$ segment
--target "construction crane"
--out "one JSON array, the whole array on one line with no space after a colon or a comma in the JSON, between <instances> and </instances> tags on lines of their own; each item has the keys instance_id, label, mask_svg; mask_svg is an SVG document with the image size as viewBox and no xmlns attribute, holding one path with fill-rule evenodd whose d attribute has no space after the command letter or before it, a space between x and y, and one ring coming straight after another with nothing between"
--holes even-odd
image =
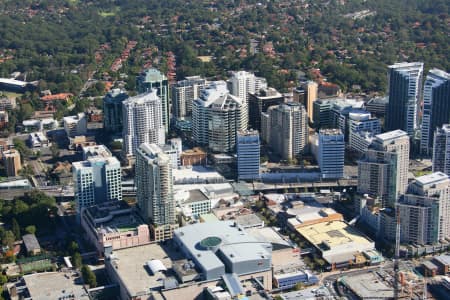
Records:
<instances>
[{"instance_id":1,"label":"construction crane","mask_svg":"<svg viewBox=\"0 0 450 300\"><path fill-rule=\"evenodd\" d=\"M395 209L396 217L396 227L395 246L394 267L394 299L399 299L399 283L400 285L399 278L399 260L400 240L400 215L398 207L396 205L396 211Z\"/></svg>"}]
</instances>

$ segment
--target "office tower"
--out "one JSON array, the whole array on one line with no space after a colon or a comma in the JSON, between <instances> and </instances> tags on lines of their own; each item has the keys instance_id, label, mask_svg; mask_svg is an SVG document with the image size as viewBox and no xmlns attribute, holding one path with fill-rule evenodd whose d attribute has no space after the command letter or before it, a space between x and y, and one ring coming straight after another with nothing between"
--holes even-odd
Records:
<instances>
[{"instance_id":1,"label":"office tower","mask_svg":"<svg viewBox=\"0 0 450 300\"><path fill-rule=\"evenodd\" d=\"M267 83L265 78L257 77L252 73L244 71L237 71L239 72L234 72L228 82L229 88L231 94L242 99L242 105L244 114L243 123L243 127L246 129L248 125L248 111L249 93L254 93L258 91L263 88L267 88Z\"/></svg>"},{"instance_id":2,"label":"office tower","mask_svg":"<svg viewBox=\"0 0 450 300\"><path fill-rule=\"evenodd\" d=\"M284 102L284 97L279 92L272 88L263 88L253 93L249 92L249 127L256 130L261 131L261 113L267 112L267 109L271 106L280 104Z\"/></svg>"},{"instance_id":3,"label":"office tower","mask_svg":"<svg viewBox=\"0 0 450 300\"><path fill-rule=\"evenodd\" d=\"M306 108L307 102L307 92L301 85L293 89L292 94L293 96L292 101L295 102L303 104Z\"/></svg>"},{"instance_id":4,"label":"office tower","mask_svg":"<svg viewBox=\"0 0 450 300\"><path fill-rule=\"evenodd\" d=\"M365 153L363 158L358 161L358 193L365 194L378 198L383 208L393 206L396 200L396 179L397 153L372 150L374 149L368 149Z\"/></svg>"},{"instance_id":5,"label":"office tower","mask_svg":"<svg viewBox=\"0 0 450 300\"><path fill-rule=\"evenodd\" d=\"M408 133L408 135L413 136L418 126L419 110L421 98L421 91L423 71L423 63L416 62L414 63L399 63L389 66L388 80L389 82L389 101L386 119L386 130L390 131L400 129Z\"/></svg>"},{"instance_id":6,"label":"office tower","mask_svg":"<svg viewBox=\"0 0 450 300\"><path fill-rule=\"evenodd\" d=\"M260 144L259 135L257 131L238 131L237 136L237 158L238 180L253 180L259 178L260 168Z\"/></svg>"},{"instance_id":7,"label":"office tower","mask_svg":"<svg viewBox=\"0 0 450 300\"><path fill-rule=\"evenodd\" d=\"M137 78L137 88L139 93L146 93L151 91L156 88L157 92L157 96L160 98L161 104L161 113L163 125L166 133L168 132L170 119L169 118L170 111L169 110L170 106L169 97L169 86L168 82L167 77L158 70L154 68L150 68L141 73Z\"/></svg>"},{"instance_id":8,"label":"office tower","mask_svg":"<svg viewBox=\"0 0 450 300\"><path fill-rule=\"evenodd\" d=\"M129 97L125 90L117 89L113 89L105 95L103 102L103 120L104 130L113 133L121 133L123 128L123 123L122 102Z\"/></svg>"},{"instance_id":9,"label":"office tower","mask_svg":"<svg viewBox=\"0 0 450 300\"><path fill-rule=\"evenodd\" d=\"M358 191L361 193L367 193L374 197L379 197L383 207L394 207L398 197L406 192L408 181L409 159L409 138L406 132L400 130L396 130L385 133L376 135L371 145L363 158L358 163Z\"/></svg>"},{"instance_id":10,"label":"office tower","mask_svg":"<svg viewBox=\"0 0 450 300\"><path fill-rule=\"evenodd\" d=\"M309 81L302 83L301 86L306 93L305 96L305 108L307 112L307 116L312 124L314 122L313 105L317 98L318 92L318 84L313 81Z\"/></svg>"},{"instance_id":11,"label":"office tower","mask_svg":"<svg viewBox=\"0 0 450 300\"><path fill-rule=\"evenodd\" d=\"M422 154L430 155L432 151L433 137L435 129L450 122L450 74L438 69L433 69L429 71L424 84L423 101L423 115L421 133L420 149Z\"/></svg>"},{"instance_id":12,"label":"office tower","mask_svg":"<svg viewBox=\"0 0 450 300\"><path fill-rule=\"evenodd\" d=\"M304 152L308 142L308 124L306 110L302 104L294 102L288 102L277 106L273 106L268 109L269 123L264 130L269 130L270 132L269 144L272 149L281 156L282 159L287 160L295 159L300 154Z\"/></svg>"},{"instance_id":13,"label":"office tower","mask_svg":"<svg viewBox=\"0 0 450 300\"><path fill-rule=\"evenodd\" d=\"M230 94L224 81L212 82L210 86L201 92L201 96L193 102L192 113L192 131L193 139L197 144L207 146L214 152L231 152L235 150L237 131L246 129L245 117L242 105L243 100Z\"/></svg>"},{"instance_id":14,"label":"office tower","mask_svg":"<svg viewBox=\"0 0 450 300\"><path fill-rule=\"evenodd\" d=\"M120 163L115 157L106 157L96 156L88 158L86 161L76 162L72 164L74 184L75 186L75 196L76 210L78 214L80 213L82 208L100 203L118 200L122 200L121 170Z\"/></svg>"},{"instance_id":15,"label":"office tower","mask_svg":"<svg viewBox=\"0 0 450 300\"><path fill-rule=\"evenodd\" d=\"M129 98L123 102L123 145L125 154L131 156L135 155L136 149L143 143L153 143L161 145L165 143L165 134L162 115L162 106L160 97L157 94L157 90L152 90L152 91Z\"/></svg>"},{"instance_id":16,"label":"office tower","mask_svg":"<svg viewBox=\"0 0 450 300\"><path fill-rule=\"evenodd\" d=\"M334 100L320 99L319 99L313 102L313 110L314 128L328 128L331 126L330 123L331 122L330 113Z\"/></svg>"},{"instance_id":17,"label":"office tower","mask_svg":"<svg viewBox=\"0 0 450 300\"><path fill-rule=\"evenodd\" d=\"M206 84L206 80L198 76L192 76L190 77L186 77L186 79L179 81L171 87L171 91L172 105L173 117L179 120L183 120L186 118L190 118L192 113L192 102L196 99L200 97L200 92L205 88Z\"/></svg>"},{"instance_id":18,"label":"office tower","mask_svg":"<svg viewBox=\"0 0 450 300\"><path fill-rule=\"evenodd\" d=\"M409 153L410 145L409 138L406 132L399 130L396 130L384 133L383 133L376 136L373 142L374 149L380 151L393 152L397 153L397 165L396 170L397 174L396 187L396 197L398 198L399 195L405 193L407 188L408 183L409 161Z\"/></svg>"},{"instance_id":19,"label":"office tower","mask_svg":"<svg viewBox=\"0 0 450 300\"><path fill-rule=\"evenodd\" d=\"M437 128L434 137L433 149L432 168L433 172L442 172L450 176L450 124L444 124L441 128Z\"/></svg>"},{"instance_id":20,"label":"office tower","mask_svg":"<svg viewBox=\"0 0 450 300\"><path fill-rule=\"evenodd\" d=\"M435 244L442 240L448 239L450 235L450 179L444 173L438 172L416 178L417 179L409 185L407 194L401 196L396 207L399 213L401 222L401 241L406 243L425 244Z\"/></svg>"},{"instance_id":21,"label":"office tower","mask_svg":"<svg viewBox=\"0 0 450 300\"><path fill-rule=\"evenodd\" d=\"M3 161L7 177L11 177L18 176L21 168L21 159L19 151L18 151L14 149L10 149L10 150L3 151L2 156L3 154Z\"/></svg>"},{"instance_id":22,"label":"office tower","mask_svg":"<svg viewBox=\"0 0 450 300\"><path fill-rule=\"evenodd\" d=\"M344 177L344 164L345 146L344 135L340 129L320 129L318 136L318 155L317 159L321 172L321 177L324 179L338 179Z\"/></svg>"},{"instance_id":23,"label":"office tower","mask_svg":"<svg viewBox=\"0 0 450 300\"><path fill-rule=\"evenodd\" d=\"M136 174L135 178L137 193L137 202L139 210L144 219L152 223L156 241L171 238L173 230L176 228L175 202L173 194L173 188L172 165L170 157L156 144L143 143L138 148L136 154Z\"/></svg>"},{"instance_id":24,"label":"office tower","mask_svg":"<svg viewBox=\"0 0 450 300\"><path fill-rule=\"evenodd\" d=\"M366 102L365 106L366 110L370 112L379 117L384 116L385 116L387 109L389 101L389 99L386 95L386 97L375 97Z\"/></svg>"},{"instance_id":25,"label":"office tower","mask_svg":"<svg viewBox=\"0 0 450 300\"><path fill-rule=\"evenodd\" d=\"M346 119L346 126L345 128L348 132L348 139L350 148L357 151L360 151L364 149L358 148L362 146L361 144L365 139L360 138L363 136L368 138L368 136L372 137L381 133L381 123L379 119L371 116L369 112L361 110L351 110L348 115ZM363 135L360 134L363 133Z\"/></svg>"},{"instance_id":26,"label":"office tower","mask_svg":"<svg viewBox=\"0 0 450 300\"><path fill-rule=\"evenodd\" d=\"M63 120L64 127L67 137L72 137L85 135L87 132L87 119L85 113L78 113L77 115L64 117Z\"/></svg>"}]
</instances>

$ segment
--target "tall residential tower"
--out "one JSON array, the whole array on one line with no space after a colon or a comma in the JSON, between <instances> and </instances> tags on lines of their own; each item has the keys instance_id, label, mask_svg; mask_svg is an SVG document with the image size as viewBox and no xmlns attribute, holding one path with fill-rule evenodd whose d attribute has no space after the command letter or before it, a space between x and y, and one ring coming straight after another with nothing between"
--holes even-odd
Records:
<instances>
[{"instance_id":1,"label":"tall residential tower","mask_svg":"<svg viewBox=\"0 0 450 300\"><path fill-rule=\"evenodd\" d=\"M164 126L166 134L168 131L170 121L169 116L170 112L169 91L169 86L168 82L167 77L158 70L154 68L150 68L141 73L137 78L137 88L139 93L146 93L151 91L155 89L157 90L157 95L161 100L161 105L162 107L161 112L162 122Z\"/></svg>"},{"instance_id":2,"label":"tall residential tower","mask_svg":"<svg viewBox=\"0 0 450 300\"><path fill-rule=\"evenodd\" d=\"M143 143L153 143L163 145L165 142L165 133L162 118L162 110L161 99L158 97L156 89L152 91L129 98L123 102L123 135L124 151L126 155L131 156L135 155L136 149Z\"/></svg>"},{"instance_id":3,"label":"tall residential tower","mask_svg":"<svg viewBox=\"0 0 450 300\"><path fill-rule=\"evenodd\" d=\"M429 71L425 81L423 97L424 102L423 109L423 115L421 133L420 149L422 154L430 155L432 151L434 131L439 127L450 122L450 74L438 69L433 69Z\"/></svg>"},{"instance_id":4,"label":"tall residential tower","mask_svg":"<svg viewBox=\"0 0 450 300\"><path fill-rule=\"evenodd\" d=\"M408 135L412 137L419 126L419 111L421 98L423 70L423 63L417 62L412 63L399 63L389 66L389 72L388 76L389 80L389 101L386 120L386 130L390 131L400 129L408 133Z\"/></svg>"},{"instance_id":5,"label":"tall residential tower","mask_svg":"<svg viewBox=\"0 0 450 300\"><path fill-rule=\"evenodd\" d=\"M170 157L156 144L143 143L138 148L136 154L136 177L137 203L141 214L146 221L150 221L153 225L153 230L156 240L162 240L171 238L173 231L176 227L175 202L173 192L173 188L172 165Z\"/></svg>"}]
</instances>

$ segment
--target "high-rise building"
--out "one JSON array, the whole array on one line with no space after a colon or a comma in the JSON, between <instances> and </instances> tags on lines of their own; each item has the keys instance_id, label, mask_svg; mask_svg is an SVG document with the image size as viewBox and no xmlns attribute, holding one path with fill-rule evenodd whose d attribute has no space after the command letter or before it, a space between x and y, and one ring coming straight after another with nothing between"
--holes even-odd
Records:
<instances>
[{"instance_id":1,"label":"high-rise building","mask_svg":"<svg viewBox=\"0 0 450 300\"><path fill-rule=\"evenodd\" d=\"M248 125L248 111L249 93L254 93L259 90L263 88L267 88L267 83L265 78L257 77L252 73L244 71L237 71L239 72L234 72L228 82L229 88L231 94L242 99L242 105L244 114L243 123L244 128L246 129Z\"/></svg>"},{"instance_id":2,"label":"high-rise building","mask_svg":"<svg viewBox=\"0 0 450 300\"><path fill-rule=\"evenodd\" d=\"M311 123L315 122L314 121L313 109L313 105L317 98L318 94L318 84L313 81L308 81L301 84L301 85L304 91L306 92L305 97L305 108L307 112L308 117Z\"/></svg>"},{"instance_id":3,"label":"high-rise building","mask_svg":"<svg viewBox=\"0 0 450 300\"><path fill-rule=\"evenodd\" d=\"M161 99L161 105L162 107L161 112L162 120L166 133L168 132L170 120L169 116L170 112L169 110L170 106L169 97L169 86L168 82L167 77L158 70L154 68L150 68L141 73L137 78L137 88L139 93L147 93L156 88L158 97Z\"/></svg>"},{"instance_id":4,"label":"high-rise building","mask_svg":"<svg viewBox=\"0 0 450 300\"><path fill-rule=\"evenodd\" d=\"M200 97L200 92L205 88L206 84L206 80L198 76L193 76L189 77L186 77L186 79L179 81L171 87L171 92L173 117L179 120L183 120L186 118L190 118L192 113L192 102L196 99Z\"/></svg>"},{"instance_id":5,"label":"high-rise building","mask_svg":"<svg viewBox=\"0 0 450 300\"><path fill-rule=\"evenodd\" d=\"M423 112L420 147L421 153L428 155L432 154L431 148L433 144L433 136L436 128L441 126L450 122L450 74L438 69L433 69L429 71L424 84L423 101Z\"/></svg>"},{"instance_id":6,"label":"high-rise building","mask_svg":"<svg viewBox=\"0 0 450 300\"><path fill-rule=\"evenodd\" d=\"M284 97L279 92L272 88L263 88L253 93L249 92L249 127L256 130L261 131L261 113L265 113L270 106L271 106L280 104L284 102Z\"/></svg>"},{"instance_id":7,"label":"high-rise building","mask_svg":"<svg viewBox=\"0 0 450 300\"><path fill-rule=\"evenodd\" d=\"M103 120L104 130L113 133L121 133L123 128L123 123L122 102L129 97L125 90L117 89L113 89L104 97L103 104Z\"/></svg>"},{"instance_id":8,"label":"high-rise building","mask_svg":"<svg viewBox=\"0 0 450 300\"><path fill-rule=\"evenodd\" d=\"M164 126L162 120L162 106L160 97L157 94L157 90L152 90L152 91L129 98L123 102L123 145L125 154L131 156L135 155L136 149L143 143L153 143L163 145L165 142L165 135Z\"/></svg>"},{"instance_id":9,"label":"high-rise building","mask_svg":"<svg viewBox=\"0 0 450 300\"><path fill-rule=\"evenodd\" d=\"M392 152L380 151L369 149L365 153L362 159L358 161L358 192L361 194L366 194L378 198L383 208L388 207L393 207L393 203L395 203L396 197L396 183L397 153Z\"/></svg>"},{"instance_id":10,"label":"high-rise building","mask_svg":"<svg viewBox=\"0 0 450 300\"><path fill-rule=\"evenodd\" d=\"M438 227L433 229L437 232L439 240L444 240L450 238L450 178L445 174L441 172L437 172L426 175L416 178L408 187L408 194L412 194L433 199L438 202L438 208L439 210L437 219Z\"/></svg>"},{"instance_id":11,"label":"high-rise building","mask_svg":"<svg viewBox=\"0 0 450 300\"><path fill-rule=\"evenodd\" d=\"M371 116L371 113L361 110L351 110L348 115L346 119L346 124L348 124L345 128L348 132L348 138L349 144L352 149L357 151L361 149L357 147L360 146L361 139L361 133L364 132L366 137L370 135L371 136L377 135L381 133L381 123L379 119Z\"/></svg>"},{"instance_id":12,"label":"high-rise building","mask_svg":"<svg viewBox=\"0 0 450 300\"><path fill-rule=\"evenodd\" d=\"M379 197L383 207L394 207L398 197L406 192L408 181L409 159L409 138L406 132L400 130L396 130L385 133L376 135L372 143L362 159L358 163L358 191L361 193L367 193L374 197Z\"/></svg>"},{"instance_id":13,"label":"high-rise building","mask_svg":"<svg viewBox=\"0 0 450 300\"><path fill-rule=\"evenodd\" d=\"M416 62L412 63L399 63L389 66L388 81L389 79L389 101L386 119L386 130L390 131L400 129L408 133L408 135L413 136L418 128L419 122L419 112L421 97L421 92L423 72L423 63Z\"/></svg>"},{"instance_id":14,"label":"high-rise building","mask_svg":"<svg viewBox=\"0 0 450 300\"><path fill-rule=\"evenodd\" d=\"M201 96L193 102L192 119L192 132L193 139L197 144L208 146L211 151L218 152L231 152L235 150L236 142L236 137L237 131L246 129L245 117L242 105L243 100L230 94L224 81L212 82L209 87L201 92Z\"/></svg>"},{"instance_id":15,"label":"high-rise building","mask_svg":"<svg viewBox=\"0 0 450 300\"><path fill-rule=\"evenodd\" d=\"M87 159L86 161L76 162L72 164L74 184L75 186L75 196L76 210L78 214L80 213L82 208L96 204L105 202L122 200L121 170L120 163L115 157L107 157L95 156Z\"/></svg>"},{"instance_id":16,"label":"high-rise building","mask_svg":"<svg viewBox=\"0 0 450 300\"><path fill-rule=\"evenodd\" d=\"M294 102L290 102L270 107L267 112L269 116L269 124L265 124L264 130L269 130L270 134L265 133L265 135L270 135L269 144L273 150L281 156L285 160L295 159L297 156L305 151L308 141L308 124L306 110L302 104Z\"/></svg>"},{"instance_id":17,"label":"high-rise building","mask_svg":"<svg viewBox=\"0 0 450 300\"><path fill-rule=\"evenodd\" d=\"M437 198L429 197L424 197L415 195L405 194L400 197L396 206L401 221L400 224L400 241L403 243L413 243L422 245L429 244L433 244L439 241L438 237L439 219L439 202Z\"/></svg>"},{"instance_id":18,"label":"high-rise building","mask_svg":"<svg viewBox=\"0 0 450 300\"><path fill-rule=\"evenodd\" d=\"M18 176L21 168L21 159L19 151L18 151L14 149L10 149L10 150L3 151L2 156L3 154L3 161L5 168L6 174L8 177L12 176L10 177Z\"/></svg>"},{"instance_id":19,"label":"high-rise building","mask_svg":"<svg viewBox=\"0 0 450 300\"><path fill-rule=\"evenodd\" d=\"M409 155L410 145L409 138L406 132L399 130L395 130L389 132L383 133L376 136L373 142L373 149L380 151L393 152L397 153L396 182L396 199L401 194L405 194L408 184L409 162Z\"/></svg>"},{"instance_id":20,"label":"high-rise building","mask_svg":"<svg viewBox=\"0 0 450 300\"><path fill-rule=\"evenodd\" d=\"M146 221L150 221L153 225L156 240L163 240L171 237L176 225L175 202L173 192L172 164L170 158L158 145L154 144L143 143L139 147L136 153L136 176L135 176L137 195L137 202L140 213Z\"/></svg>"},{"instance_id":21,"label":"high-rise building","mask_svg":"<svg viewBox=\"0 0 450 300\"><path fill-rule=\"evenodd\" d=\"M253 180L259 178L260 172L260 142L259 135L257 131L239 131L237 134L237 158L238 180Z\"/></svg>"},{"instance_id":22,"label":"high-rise building","mask_svg":"<svg viewBox=\"0 0 450 300\"><path fill-rule=\"evenodd\" d=\"M318 136L318 156L317 158L321 173L321 177L324 179L338 179L344 177L344 166L345 146L344 135L340 129L320 129Z\"/></svg>"},{"instance_id":23,"label":"high-rise building","mask_svg":"<svg viewBox=\"0 0 450 300\"><path fill-rule=\"evenodd\" d=\"M450 176L450 124L444 124L441 128L437 128L434 134L433 152L432 165L433 172L442 172Z\"/></svg>"}]
</instances>

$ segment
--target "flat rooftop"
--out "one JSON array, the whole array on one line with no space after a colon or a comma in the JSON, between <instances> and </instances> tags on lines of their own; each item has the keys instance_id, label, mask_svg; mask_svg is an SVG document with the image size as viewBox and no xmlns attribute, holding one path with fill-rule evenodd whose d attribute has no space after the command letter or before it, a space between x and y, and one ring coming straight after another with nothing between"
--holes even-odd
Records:
<instances>
[{"instance_id":1,"label":"flat rooftop","mask_svg":"<svg viewBox=\"0 0 450 300\"><path fill-rule=\"evenodd\" d=\"M212 168L208 168L201 166L195 166L191 167L173 169L172 173L175 182L181 182L184 180L205 180L220 181L224 182L225 181L224 177Z\"/></svg>"},{"instance_id":2,"label":"flat rooftop","mask_svg":"<svg viewBox=\"0 0 450 300\"><path fill-rule=\"evenodd\" d=\"M408 134L405 131L401 130L394 130L388 132L376 135L376 138L384 142L387 141L401 137L406 136L407 138Z\"/></svg>"},{"instance_id":3,"label":"flat rooftop","mask_svg":"<svg viewBox=\"0 0 450 300\"><path fill-rule=\"evenodd\" d=\"M158 244L149 244L147 245L141 246L117 250L114 250L111 259L111 263L115 272L127 289L129 294L133 296L139 294L148 295L150 289L161 287L164 285L164 280L167 277L162 273L152 274L146 265L149 260L159 260L168 269L172 268L172 261L179 260L184 258L181 254L167 247L163 248Z\"/></svg>"},{"instance_id":4,"label":"flat rooftop","mask_svg":"<svg viewBox=\"0 0 450 300\"><path fill-rule=\"evenodd\" d=\"M249 228L244 230L250 235L261 241L268 242L272 243L272 247L273 251L274 251L287 248L294 248L295 245L293 244L288 240L282 237L276 230L271 227L264 227L260 228Z\"/></svg>"},{"instance_id":5,"label":"flat rooftop","mask_svg":"<svg viewBox=\"0 0 450 300\"><path fill-rule=\"evenodd\" d=\"M384 280L385 278L380 276L376 273L364 273L360 275L352 276L345 276L340 279L342 283L355 293L361 299L372 299L376 296L377 299L392 299L394 296L394 292L393 287L387 285Z\"/></svg>"},{"instance_id":6,"label":"flat rooftop","mask_svg":"<svg viewBox=\"0 0 450 300\"><path fill-rule=\"evenodd\" d=\"M199 189L193 189L195 190L190 190L187 192L189 195L187 199L186 199L184 203L190 203L202 201L209 200L209 198Z\"/></svg>"},{"instance_id":7,"label":"flat rooftop","mask_svg":"<svg viewBox=\"0 0 450 300\"><path fill-rule=\"evenodd\" d=\"M81 278L75 276L71 273L53 272L47 273L39 273L22 276L25 282L31 298L35 300L54 299L69 299L69 295L74 295L73 299L86 300L90 299L86 290L84 289Z\"/></svg>"},{"instance_id":8,"label":"flat rooftop","mask_svg":"<svg viewBox=\"0 0 450 300\"><path fill-rule=\"evenodd\" d=\"M309 226L301 227L296 230L309 241L320 248L324 242L331 248L351 243L372 245L374 243L371 241L356 229L343 221L331 221L327 222L319 223Z\"/></svg>"},{"instance_id":9,"label":"flat rooftop","mask_svg":"<svg viewBox=\"0 0 450 300\"><path fill-rule=\"evenodd\" d=\"M444 181L449 180L449 177L445 174L441 172L436 172L434 173L422 176L419 177L414 180L419 184L423 186L431 184L433 184Z\"/></svg>"},{"instance_id":10,"label":"flat rooftop","mask_svg":"<svg viewBox=\"0 0 450 300\"><path fill-rule=\"evenodd\" d=\"M243 215L237 215L235 219L238 224L244 227L251 226L253 226L261 224L263 221L255 214L247 214Z\"/></svg>"}]
</instances>

